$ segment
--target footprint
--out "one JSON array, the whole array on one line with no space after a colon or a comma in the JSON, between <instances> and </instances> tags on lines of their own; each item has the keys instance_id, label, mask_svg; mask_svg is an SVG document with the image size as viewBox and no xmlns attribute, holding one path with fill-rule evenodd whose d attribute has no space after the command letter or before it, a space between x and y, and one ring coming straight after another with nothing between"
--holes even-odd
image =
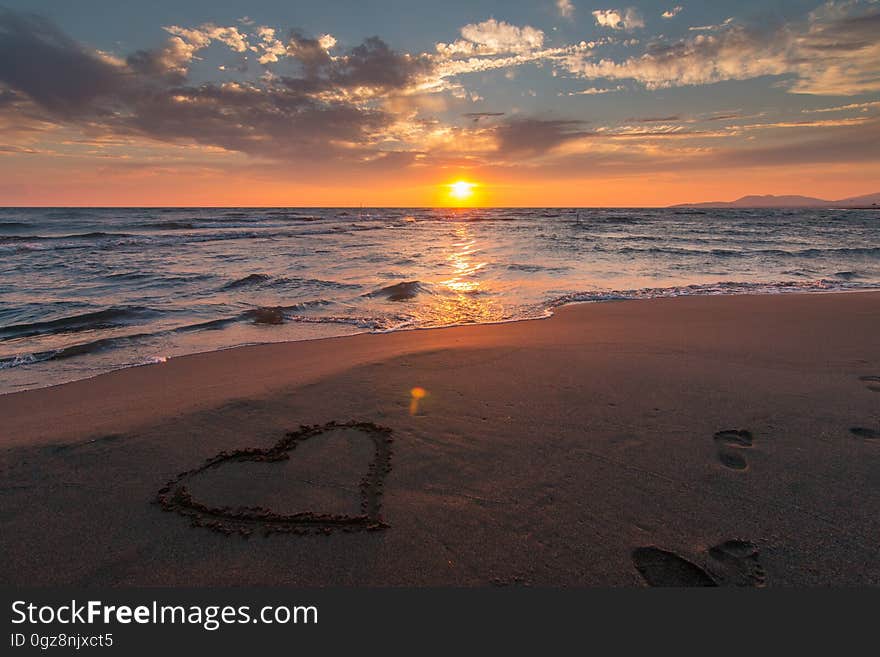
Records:
<instances>
[{"instance_id":1,"label":"footprint","mask_svg":"<svg viewBox=\"0 0 880 657\"><path fill-rule=\"evenodd\" d=\"M719 586L713 577L700 567L676 554L653 546L636 548L632 554L633 562L637 570L648 584L653 587L706 587Z\"/></svg>"},{"instance_id":2,"label":"footprint","mask_svg":"<svg viewBox=\"0 0 880 657\"><path fill-rule=\"evenodd\" d=\"M880 439L880 432L874 429L862 427L853 427L849 429L851 433L856 436L868 440L875 440Z\"/></svg>"},{"instance_id":3,"label":"footprint","mask_svg":"<svg viewBox=\"0 0 880 657\"><path fill-rule=\"evenodd\" d=\"M724 584L743 587L764 587L766 583L766 573L758 560L759 550L755 544L745 540L733 539L721 543L710 548L708 552L710 557L714 560L713 565Z\"/></svg>"},{"instance_id":4,"label":"footprint","mask_svg":"<svg viewBox=\"0 0 880 657\"><path fill-rule=\"evenodd\" d=\"M748 430L740 429L738 430L730 429L716 432L714 435L715 440L731 445L743 447L751 447L753 444L753 436Z\"/></svg>"},{"instance_id":5,"label":"footprint","mask_svg":"<svg viewBox=\"0 0 880 657\"><path fill-rule=\"evenodd\" d=\"M700 567L690 561L675 553L652 546L636 548L632 554L634 566L649 586L656 587L711 587L715 586L766 587L766 572L758 560L759 552L758 548L753 542L732 538L708 549L711 572Z\"/></svg>"},{"instance_id":6,"label":"footprint","mask_svg":"<svg viewBox=\"0 0 880 657\"><path fill-rule=\"evenodd\" d=\"M866 376L860 376L859 380L867 383L869 385L865 386L870 390L876 392L880 392L880 376L872 375L868 375Z\"/></svg>"},{"instance_id":7,"label":"footprint","mask_svg":"<svg viewBox=\"0 0 880 657\"><path fill-rule=\"evenodd\" d=\"M745 459L738 454L732 452L720 451L719 454L719 459L724 466L736 470L743 470L747 469L748 465Z\"/></svg>"},{"instance_id":8,"label":"footprint","mask_svg":"<svg viewBox=\"0 0 880 657\"><path fill-rule=\"evenodd\" d=\"M717 442L722 443L718 453L719 459L724 466L730 469L737 470L745 470L748 466L746 459L739 453L730 450L729 448L739 449L744 448L751 448L754 442L754 438L750 431L743 429L728 429L719 431L714 434L714 438Z\"/></svg>"}]
</instances>

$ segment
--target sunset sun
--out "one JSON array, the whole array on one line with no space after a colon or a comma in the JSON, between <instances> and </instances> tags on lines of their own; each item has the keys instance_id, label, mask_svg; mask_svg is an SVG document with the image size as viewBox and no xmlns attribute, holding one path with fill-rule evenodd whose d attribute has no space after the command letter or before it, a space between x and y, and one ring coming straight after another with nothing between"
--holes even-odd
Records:
<instances>
[{"instance_id":1,"label":"sunset sun","mask_svg":"<svg viewBox=\"0 0 880 657\"><path fill-rule=\"evenodd\" d=\"M472 197L473 193L474 183L463 181L457 181L449 185L450 191L450 196L457 201L465 201Z\"/></svg>"}]
</instances>

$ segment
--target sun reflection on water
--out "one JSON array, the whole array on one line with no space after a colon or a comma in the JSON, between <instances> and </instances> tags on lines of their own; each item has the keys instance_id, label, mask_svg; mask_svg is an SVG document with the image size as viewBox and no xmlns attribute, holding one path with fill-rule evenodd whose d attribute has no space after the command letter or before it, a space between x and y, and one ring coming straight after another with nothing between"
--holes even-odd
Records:
<instances>
[{"instance_id":1,"label":"sun reflection on water","mask_svg":"<svg viewBox=\"0 0 880 657\"><path fill-rule=\"evenodd\" d=\"M440 324L455 324L491 321L501 319L499 311L494 302L488 298L489 290L485 289L480 277L481 273L490 263L482 259L483 251L466 223L455 225L446 260L451 268L452 277L439 282L450 294L435 295L433 312Z\"/></svg>"}]
</instances>

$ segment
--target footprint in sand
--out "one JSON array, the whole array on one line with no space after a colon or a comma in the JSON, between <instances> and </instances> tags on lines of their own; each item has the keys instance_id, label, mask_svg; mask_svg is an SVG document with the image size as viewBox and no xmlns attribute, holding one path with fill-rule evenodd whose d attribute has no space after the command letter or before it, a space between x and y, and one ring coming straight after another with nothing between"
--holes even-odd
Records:
<instances>
[{"instance_id":1,"label":"footprint in sand","mask_svg":"<svg viewBox=\"0 0 880 657\"><path fill-rule=\"evenodd\" d=\"M717 582L704 570L695 564L676 554L653 546L636 548L632 554L633 562L637 570L648 584L653 587L707 587L718 586Z\"/></svg>"},{"instance_id":2,"label":"footprint in sand","mask_svg":"<svg viewBox=\"0 0 880 657\"><path fill-rule=\"evenodd\" d=\"M758 559L759 551L756 545L748 541L732 539L709 548L708 553L709 558L708 571L675 553L652 546L638 548L631 553L635 567L649 586L656 587L704 587L721 586L762 587L766 585L766 574Z\"/></svg>"},{"instance_id":3,"label":"footprint in sand","mask_svg":"<svg viewBox=\"0 0 880 657\"><path fill-rule=\"evenodd\" d=\"M880 392L880 376L872 375L868 375L866 376L860 376L859 380L868 384L865 386L870 390L876 392Z\"/></svg>"},{"instance_id":4,"label":"footprint in sand","mask_svg":"<svg viewBox=\"0 0 880 657\"><path fill-rule=\"evenodd\" d=\"M727 468L735 470L743 470L747 469L748 465L745 459L737 453L721 450L719 453L719 461Z\"/></svg>"},{"instance_id":5,"label":"footprint in sand","mask_svg":"<svg viewBox=\"0 0 880 657\"><path fill-rule=\"evenodd\" d=\"M708 552L710 557L714 560L711 567L718 572L724 582L729 585L740 586L762 587L766 585L766 574L758 559L759 551L756 545L748 541L733 539L721 543L710 548Z\"/></svg>"},{"instance_id":6,"label":"footprint in sand","mask_svg":"<svg viewBox=\"0 0 880 657\"><path fill-rule=\"evenodd\" d=\"M851 427L850 432L855 436L867 440L876 440L880 439L880 431L871 428L861 427ZM872 375L859 376L859 380L868 384L866 387L870 390L876 392L880 392L880 376Z\"/></svg>"},{"instance_id":7,"label":"footprint in sand","mask_svg":"<svg viewBox=\"0 0 880 657\"><path fill-rule=\"evenodd\" d=\"M748 465L746 460L742 454L728 448L733 448L737 450L744 448L747 449L753 447L754 439L752 435L748 430L740 429L729 429L716 432L714 436L715 441L722 444L719 450L719 459L724 466L730 469L737 470L743 470L747 469Z\"/></svg>"},{"instance_id":8,"label":"footprint in sand","mask_svg":"<svg viewBox=\"0 0 880 657\"><path fill-rule=\"evenodd\" d=\"M880 431L874 429L862 427L850 427L850 432L857 437L862 438L868 440L880 440Z\"/></svg>"}]
</instances>

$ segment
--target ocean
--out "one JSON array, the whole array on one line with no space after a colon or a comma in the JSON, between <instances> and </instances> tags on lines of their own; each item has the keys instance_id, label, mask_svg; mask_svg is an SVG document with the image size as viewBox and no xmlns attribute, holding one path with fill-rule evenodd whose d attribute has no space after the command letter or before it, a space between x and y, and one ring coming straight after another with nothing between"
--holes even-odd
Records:
<instances>
[{"instance_id":1,"label":"ocean","mask_svg":"<svg viewBox=\"0 0 880 657\"><path fill-rule=\"evenodd\" d=\"M78 380L115 369L165 361L178 356L246 344L313 339L352 334L546 318L561 304L690 295L807 293L880 288L880 211L808 209L566 209L102 208L0 208L0 394Z\"/></svg>"}]
</instances>

